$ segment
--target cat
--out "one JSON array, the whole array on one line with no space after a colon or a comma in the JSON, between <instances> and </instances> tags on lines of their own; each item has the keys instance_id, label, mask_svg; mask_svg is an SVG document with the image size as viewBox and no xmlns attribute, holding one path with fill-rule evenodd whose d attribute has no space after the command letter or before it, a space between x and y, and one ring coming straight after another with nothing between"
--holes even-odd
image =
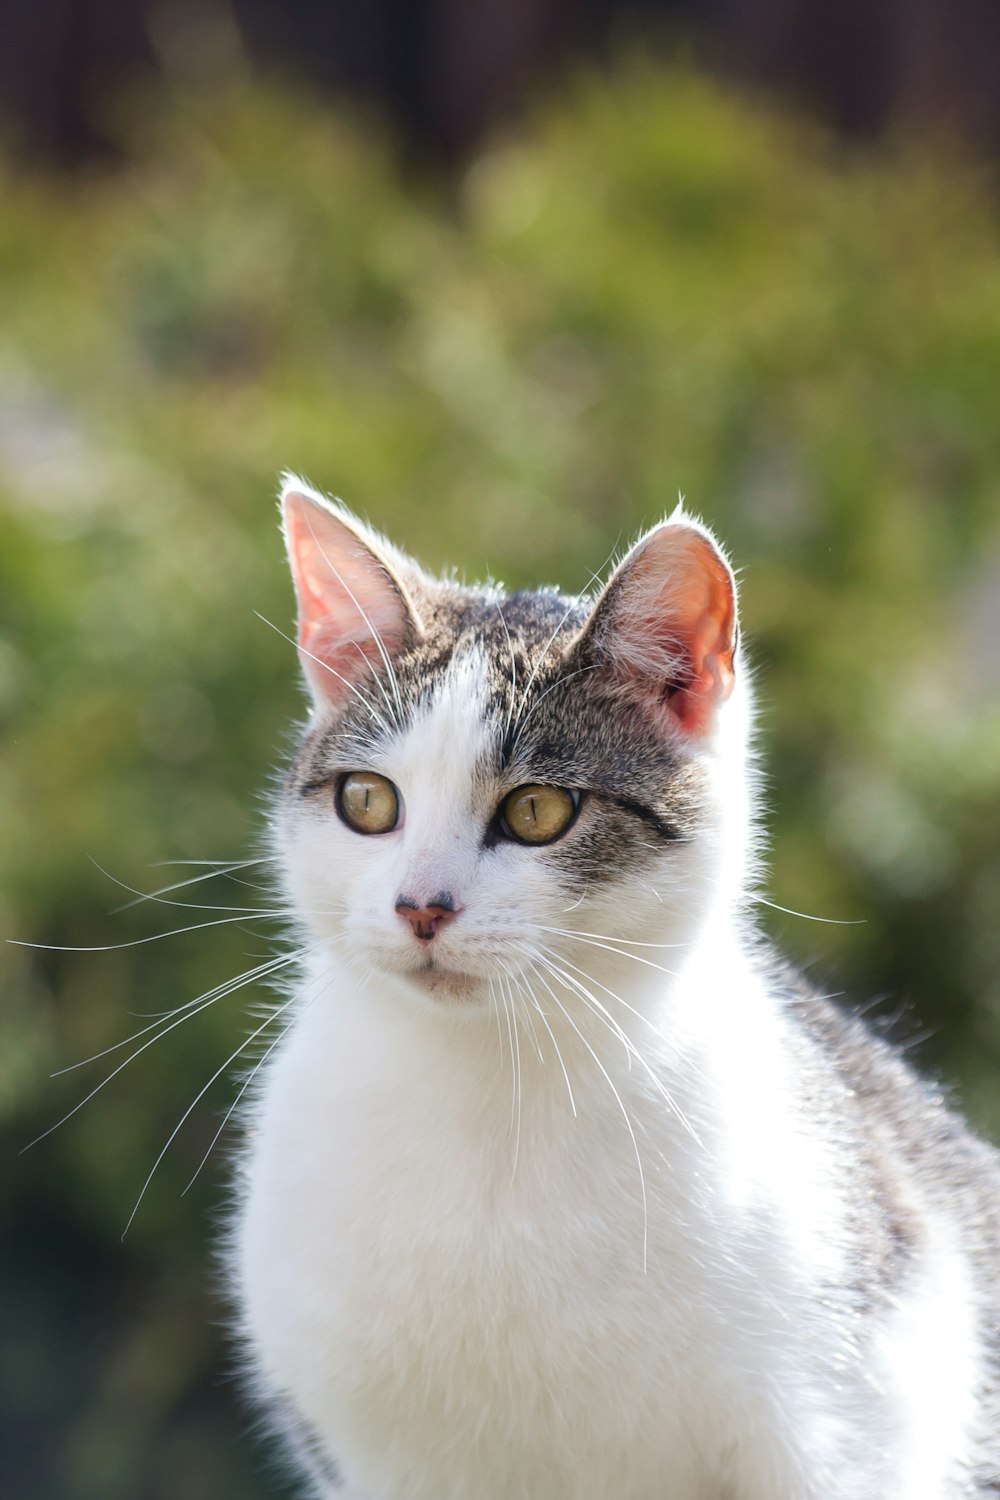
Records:
<instances>
[{"instance_id":1,"label":"cat","mask_svg":"<svg viewBox=\"0 0 1000 1500\"><path fill-rule=\"evenodd\" d=\"M803 984L754 931L749 898L757 853L749 690L738 637L735 575L709 530L681 508L632 547L594 599L439 582L341 508L290 477L281 501L299 614L298 647L313 711L272 820L275 850L308 947L285 1035L260 1072L236 1194L229 1258L254 1384L298 1453L309 1494L341 1500L957 1500L1000 1495L1000 1161L886 1043Z\"/></svg>"}]
</instances>

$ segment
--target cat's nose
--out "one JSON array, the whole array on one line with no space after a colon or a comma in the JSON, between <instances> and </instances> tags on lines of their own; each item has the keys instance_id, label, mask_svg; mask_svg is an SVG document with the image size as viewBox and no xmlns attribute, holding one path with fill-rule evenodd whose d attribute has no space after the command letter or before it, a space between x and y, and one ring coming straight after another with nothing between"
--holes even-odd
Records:
<instances>
[{"instance_id":1,"label":"cat's nose","mask_svg":"<svg viewBox=\"0 0 1000 1500\"><path fill-rule=\"evenodd\" d=\"M395 904L395 911L408 922L415 936L423 942L430 942L441 928L456 917L460 909L456 904L450 892L439 892L427 905L418 905L415 899L406 895L401 895Z\"/></svg>"}]
</instances>

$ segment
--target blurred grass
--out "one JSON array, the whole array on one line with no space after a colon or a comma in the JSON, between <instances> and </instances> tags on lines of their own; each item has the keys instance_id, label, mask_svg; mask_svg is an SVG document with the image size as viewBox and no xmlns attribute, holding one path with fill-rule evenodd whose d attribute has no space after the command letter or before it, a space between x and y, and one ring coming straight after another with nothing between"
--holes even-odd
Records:
<instances>
[{"instance_id":1,"label":"blurred grass","mask_svg":"<svg viewBox=\"0 0 1000 1500\"><path fill-rule=\"evenodd\" d=\"M127 168L74 181L28 178L0 165L0 507L0 928L25 942L116 945L215 915L165 907L111 908L172 876L158 861L245 856L265 818L267 782L300 704L292 649L253 612L289 629L292 609L272 510L276 471L288 464L343 496L430 565L581 589L614 547L673 505L678 489L721 532L743 569L743 613L758 668L777 903L863 925L827 926L767 912L768 925L821 983L907 1007L931 1030L920 1056L957 1085L982 1127L1000 1137L1000 423L1000 258L993 177L944 152L902 143L850 155L810 128L742 101L687 73L630 64L610 84L581 77L518 135L495 141L454 188L401 181L379 132L288 90L240 87L142 102L127 125ZM143 1180L181 1113L248 1028L248 996L228 997L138 1059L83 1111L24 1157L15 1151L79 1100L123 1054L50 1083L46 1075L146 1025L131 1013L168 1010L276 950L265 934L222 927L98 954L1 950L0 1110L5 1126L0 1272L13 1304L0 1329L1 1489L35 1500L119 1500L280 1493L220 1377L219 1313L206 1291L208 1225L223 1189L219 1157L182 1198L233 1090L212 1090L169 1150L124 1243L119 1239ZM203 899L238 905L256 893L219 880Z\"/></svg>"}]
</instances>

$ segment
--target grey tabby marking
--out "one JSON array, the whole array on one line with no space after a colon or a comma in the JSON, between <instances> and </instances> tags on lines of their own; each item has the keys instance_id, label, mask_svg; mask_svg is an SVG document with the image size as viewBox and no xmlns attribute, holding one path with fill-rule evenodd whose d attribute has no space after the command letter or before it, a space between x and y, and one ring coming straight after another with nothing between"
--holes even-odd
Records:
<instances>
[{"instance_id":1,"label":"grey tabby marking","mask_svg":"<svg viewBox=\"0 0 1000 1500\"><path fill-rule=\"evenodd\" d=\"M336 1462L323 1443L321 1437L296 1407L291 1397L286 1394L275 1401L280 1417L282 1434L285 1444L296 1467L310 1476L318 1486L317 1493L325 1497L338 1493L344 1489L344 1480Z\"/></svg>"}]
</instances>

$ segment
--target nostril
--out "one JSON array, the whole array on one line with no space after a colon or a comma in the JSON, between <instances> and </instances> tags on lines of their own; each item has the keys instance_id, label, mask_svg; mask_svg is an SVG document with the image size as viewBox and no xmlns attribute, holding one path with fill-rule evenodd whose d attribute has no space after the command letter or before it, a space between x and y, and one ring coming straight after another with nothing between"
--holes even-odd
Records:
<instances>
[{"instance_id":1,"label":"nostril","mask_svg":"<svg viewBox=\"0 0 1000 1500\"><path fill-rule=\"evenodd\" d=\"M433 902L426 905L418 905L410 898L400 897L395 904L395 911L408 922L415 936L422 941L430 941L441 927L445 925L458 915L458 911L450 894L442 892Z\"/></svg>"}]
</instances>

